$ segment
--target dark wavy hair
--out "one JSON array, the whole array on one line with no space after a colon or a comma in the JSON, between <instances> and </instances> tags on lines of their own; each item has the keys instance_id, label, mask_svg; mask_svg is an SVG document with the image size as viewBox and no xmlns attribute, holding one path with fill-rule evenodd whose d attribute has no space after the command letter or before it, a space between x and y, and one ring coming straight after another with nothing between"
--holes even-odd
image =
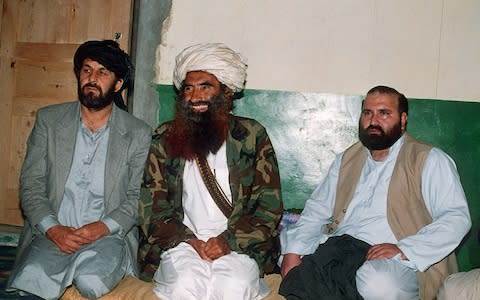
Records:
<instances>
[{"instance_id":1,"label":"dark wavy hair","mask_svg":"<svg viewBox=\"0 0 480 300\"><path fill-rule=\"evenodd\" d=\"M397 91L396 89L386 86L379 85L372 88L367 92L367 96L374 93L387 94L394 95L397 97L398 101L398 110L401 115L404 111L408 116L408 100L405 96L405 95ZM362 105L363 107L363 102Z\"/></svg>"}]
</instances>

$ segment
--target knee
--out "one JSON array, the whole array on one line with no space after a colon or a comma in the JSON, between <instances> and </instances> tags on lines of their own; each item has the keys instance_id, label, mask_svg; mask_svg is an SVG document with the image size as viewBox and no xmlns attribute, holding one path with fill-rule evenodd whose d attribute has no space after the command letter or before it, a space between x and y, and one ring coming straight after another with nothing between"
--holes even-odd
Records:
<instances>
[{"instance_id":1,"label":"knee","mask_svg":"<svg viewBox=\"0 0 480 300\"><path fill-rule=\"evenodd\" d=\"M110 292L113 287L108 287L104 284L102 280L96 276L90 275L85 275L81 276L77 276L74 281L75 287L82 296L89 299L96 299Z\"/></svg>"},{"instance_id":2,"label":"knee","mask_svg":"<svg viewBox=\"0 0 480 300\"><path fill-rule=\"evenodd\" d=\"M218 276L218 274L214 274L212 280L211 299L259 299L258 296L264 292L261 288L259 280L259 277L253 278L248 274L241 272L232 272L230 276L225 276L225 274Z\"/></svg>"},{"instance_id":3,"label":"knee","mask_svg":"<svg viewBox=\"0 0 480 300\"><path fill-rule=\"evenodd\" d=\"M365 264L359 268L356 274L356 283L358 292L364 299L368 300L401 299L410 299L409 294L398 280L398 276L390 270L380 268L376 268L370 264Z\"/></svg>"},{"instance_id":4,"label":"knee","mask_svg":"<svg viewBox=\"0 0 480 300\"><path fill-rule=\"evenodd\" d=\"M217 278L221 279L222 283L229 286L239 286L250 285L254 282L258 281L259 275L259 269L257 263L252 259L245 255L239 255L235 253L235 254L230 257L226 258L215 263L211 273Z\"/></svg>"},{"instance_id":5,"label":"knee","mask_svg":"<svg viewBox=\"0 0 480 300\"><path fill-rule=\"evenodd\" d=\"M360 268L359 268L356 274L356 281L357 289L360 295L365 299L385 299L385 295L383 295L383 291L388 290L386 284L389 284L387 279L380 274L376 270L372 268L368 265L364 265Z\"/></svg>"},{"instance_id":6,"label":"knee","mask_svg":"<svg viewBox=\"0 0 480 300\"><path fill-rule=\"evenodd\" d=\"M223 289L227 289L239 291L249 290L249 287L258 288L259 278L259 272L258 267L255 261L251 260L246 260L241 266L234 263L229 268L225 266L223 267L215 267L212 273L213 278L212 279L216 286L220 286Z\"/></svg>"},{"instance_id":7,"label":"knee","mask_svg":"<svg viewBox=\"0 0 480 300\"><path fill-rule=\"evenodd\" d=\"M253 278L247 274L246 273L238 272L231 272L233 273L229 276L222 276L214 275L214 280L219 283L222 287L223 288L232 288L242 290L251 285L256 280L258 280L258 277Z\"/></svg>"}]
</instances>

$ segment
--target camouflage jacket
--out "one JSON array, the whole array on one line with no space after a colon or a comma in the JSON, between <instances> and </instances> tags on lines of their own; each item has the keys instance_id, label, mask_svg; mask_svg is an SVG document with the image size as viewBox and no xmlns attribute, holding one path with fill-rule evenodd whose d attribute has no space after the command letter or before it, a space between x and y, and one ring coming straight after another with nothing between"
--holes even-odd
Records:
<instances>
[{"instance_id":1,"label":"camouflage jacket","mask_svg":"<svg viewBox=\"0 0 480 300\"><path fill-rule=\"evenodd\" d=\"M226 144L230 186L232 197L233 211L228 221L227 229L219 236L226 240L233 251L248 255L257 261L261 274L272 272L279 255L279 245L277 227L283 211L281 196L279 171L276 157L270 140L264 127L254 120L232 115ZM182 181L185 159L171 157L165 147L165 138L170 126L168 121L155 130L146 164L140 199L140 223L142 230L138 260L142 280L150 280L158 267L161 253L194 236L192 232L182 222L184 215L182 205Z\"/></svg>"}]
</instances>

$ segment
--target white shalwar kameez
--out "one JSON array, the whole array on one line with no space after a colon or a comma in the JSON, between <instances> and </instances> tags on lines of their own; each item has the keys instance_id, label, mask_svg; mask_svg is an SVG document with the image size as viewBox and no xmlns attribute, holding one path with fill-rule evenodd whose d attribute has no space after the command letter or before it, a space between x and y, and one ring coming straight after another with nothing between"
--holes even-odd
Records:
<instances>
[{"instance_id":1,"label":"white shalwar kameez","mask_svg":"<svg viewBox=\"0 0 480 300\"><path fill-rule=\"evenodd\" d=\"M163 300L196 300L227 299L232 300L261 299L270 293L269 288L259 276L259 271L256 261L246 255L232 252L211 262L202 259L193 247L183 241L174 248L170 249L162 254L159 267L154 276L155 286L154 293ZM190 228L198 239L205 241L220 234L227 229L227 220L210 195L202 179L197 166L194 161L186 161L183 177L183 206L185 215L183 223ZM208 155L207 160L216 178L227 197L231 201L231 193L229 185L229 175L226 154L226 144L224 143L217 153Z\"/></svg>"},{"instance_id":2,"label":"white shalwar kameez","mask_svg":"<svg viewBox=\"0 0 480 300\"><path fill-rule=\"evenodd\" d=\"M366 299L384 299L384 291L388 291L392 299L418 299L418 282L416 276L416 271L424 271L433 264L441 260L454 250L470 227L470 217L466 199L455 164L451 158L438 148L432 148L424 164L421 189L425 204L433 219L432 223L425 226L414 235L406 237L400 241L396 239L388 223L387 216L387 193L393 171L400 149L404 142L404 136L391 147L387 157L382 162L374 161L369 152L351 202L347 208L344 219L330 236L322 232L330 221L336 197L336 190L342 157L343 153L337 156L326 176L307 201L299 221L281 231L282 254L293 253L307 255L312 253L331 236L347 234L372 245L384 243L396 244L410 260L402 260L399 255L389 259L367 261L358 270L356 275L358 291Z\"/></svg>"}]
</instances>

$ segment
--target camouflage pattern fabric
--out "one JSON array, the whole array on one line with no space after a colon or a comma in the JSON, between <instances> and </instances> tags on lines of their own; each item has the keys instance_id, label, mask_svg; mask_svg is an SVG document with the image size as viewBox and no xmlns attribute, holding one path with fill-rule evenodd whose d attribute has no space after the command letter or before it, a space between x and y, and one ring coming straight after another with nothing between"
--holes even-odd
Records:
<instances>
[{"instance_id":1,"label":"camouflage pattern fabric","mask_svg":"<svg viewBox=\"0 0 480 300\"><path fill-rule=\"evenodd\" d=\"M228 228L220 235L230 246L233 251L245 254L256 260L262 275L273 271L279 255L279 243L277 227L283 212L278 164L273 147L264 127L255 120L231 115L226 147L230 187L232 194L233 212L228 221ZM172 158L166 148L166 135L171 125L168 121L155 130L146 164L140 198L140 247L138 257L141 279L150 281L159 265L161 253L190 238L195 238L194 234L183 224L182 191L182 179L185 162L184 158Z\"/></svg>"}]
</instances>

